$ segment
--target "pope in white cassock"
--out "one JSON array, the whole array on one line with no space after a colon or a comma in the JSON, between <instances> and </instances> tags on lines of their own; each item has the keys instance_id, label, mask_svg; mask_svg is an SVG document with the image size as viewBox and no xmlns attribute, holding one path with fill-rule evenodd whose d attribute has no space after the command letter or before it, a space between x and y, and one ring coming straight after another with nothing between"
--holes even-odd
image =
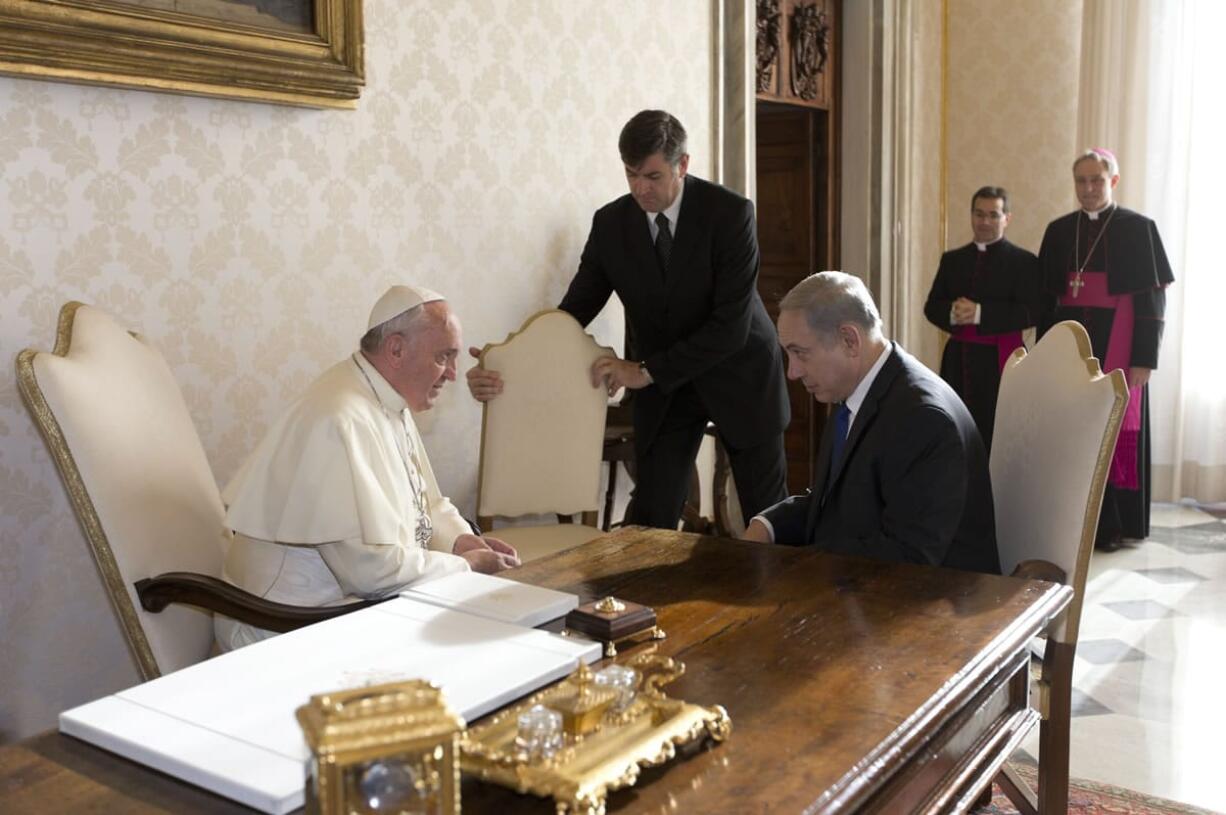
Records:
<instances>
[{"instance_id":1,"label":"pope in white cassock","mask_svg":"<svg viewBox=\"0 0 1226 815\"><path fill-rule=\"evenodd\" d=\"M462 345L459 322L441 295L416 287L393 286L374 305L358 352L326 371L287 409L223 491L228 525L236 535L225 560L224 577L238 587L269 600L297 605L320 606L392 594L413 582L467 569L490 573L520 564L513 548L501 540L475 535L449 499L441 494L411 413L430 409L447 381L455 381L457 356ZM231 650L275 634L219 615L215 630L222 650Z\"/></svg>"}]
</instances>

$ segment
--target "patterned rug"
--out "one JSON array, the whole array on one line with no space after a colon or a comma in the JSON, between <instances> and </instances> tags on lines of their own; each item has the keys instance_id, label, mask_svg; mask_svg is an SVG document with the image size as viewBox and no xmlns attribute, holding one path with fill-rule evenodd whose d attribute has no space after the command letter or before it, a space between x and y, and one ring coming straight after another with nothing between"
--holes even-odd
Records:
<instances>
[{"instance_id":1,"label":"patterned rug","mask_svg":"<svg viewBox=\"0 0 1226 815\"><path fill-rule=\"evenodd\" d=\"M1068 812L1078 815L1217 815L1211 811L1110 785L1074 778L1070 784ZM994 785L991 805L975 810L980 815L1014 815L1018 812L998 786ZM1025 764L1013 763L1014 768L1034 787L1036 773L1034 768Z\"/></svg>"}]
</instances>

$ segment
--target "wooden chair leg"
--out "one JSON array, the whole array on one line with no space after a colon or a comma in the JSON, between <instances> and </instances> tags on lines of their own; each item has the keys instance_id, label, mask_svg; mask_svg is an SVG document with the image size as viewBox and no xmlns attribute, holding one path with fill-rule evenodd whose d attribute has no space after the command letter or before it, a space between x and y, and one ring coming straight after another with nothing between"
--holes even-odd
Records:
<instances>
[{"instance_id":1,"label":"wooden chair leg","mask_svg":"<svg viewBox=\"0 0 1226 815\"><path fill-rule=\"evenodd\" d=\"M1049 637L1045 651L1042 672L1048 695L1046 715L1040 725L1038 788L1039 813L1067 813L1069 779L1071 708L1071 686L1075 644L1060 643Z\"/></svg>"},{"instance_id":2,"label":"wooden chair leg","mask_svg":"<svg viewBox=\"0 0 1226 815\"><path fill-rule=\"evenodd\" d=\"M715 436L715 462L713 480L713 513L715 521L715 534L724 537L732 537L734 532L730 518L728 488L727 484L730 472L730 465L727 453L718 436ZM746 523L750 519L744 519Z\"/></svg>"},{"instance_id":3,"label":"wooden chair leg","mask_svg":"<svg viewBox=\"0 0 1226 815\"><path fill-rule=\"evenodd\" d=\"M997 774L995 781L1021 815L1037 815L1039 808L1038 799L1033 789L1016 772L1007 762Z\"/></svg>"},{"instance_id":4,"label":"wooden chair leg","mask_svg":"<svg viewBox=\"0 0 1226 815\"><path fill-rule=\"evenodd\" d=\"M712 534L713 528L712 522L700 514L701 506L701 482L696 464L691 468L690 487L688 495L683 505L681 519L682 531L700 534Z\"/></svg>"},{"instance_id":5,"label":"wooden chair leg","mask_svg":"<svg viewBox=\"0 0 1226 815\"><path fill-rule=\"evenodd\" d=\"M603 522L601 526L602 531L610 532L611 518L616 490L617 480L617 461L610 461L609 473L603 513Z\"/></svg>"}]
</instances>

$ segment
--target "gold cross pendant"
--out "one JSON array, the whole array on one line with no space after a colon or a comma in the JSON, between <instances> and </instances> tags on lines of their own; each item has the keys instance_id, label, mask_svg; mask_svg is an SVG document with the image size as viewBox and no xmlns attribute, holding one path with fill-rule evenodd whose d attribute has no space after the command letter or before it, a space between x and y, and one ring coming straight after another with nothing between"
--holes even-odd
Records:
<instances>
[{"instance_id":1,"label":"gold cross pendant","mask_svg":"<svg viewBox=\"0 0 1226 815\"><path fill-rule=\"evenodd\" d=\"M1080 271L1078 271L1073 279L1068 286L1072 289L1072 296L1074 299L1078 298L1080 289L1085 285Z\"/></svg>"}]
</instances>

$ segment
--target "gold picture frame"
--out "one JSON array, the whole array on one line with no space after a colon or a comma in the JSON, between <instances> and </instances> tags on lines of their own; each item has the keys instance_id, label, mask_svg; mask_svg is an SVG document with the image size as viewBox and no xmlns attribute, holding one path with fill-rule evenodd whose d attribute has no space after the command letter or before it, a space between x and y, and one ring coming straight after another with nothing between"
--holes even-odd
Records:
<instances>
[{"instance_id":1,"label":"gold picture frame","mask_svg":"<svg viewBox=\"0 0 1226 815\"><path fill-rule=\"evenodd\" d=\"M308 24L276 26L256 24L239 13L259 4L237 0L0 0L0 73L16 76L311 107L354 108L364 81L362 0L301 0L310 11ZM218 17L172 9L232 8L235 14Z\"/></svg>"}]
</instances>

